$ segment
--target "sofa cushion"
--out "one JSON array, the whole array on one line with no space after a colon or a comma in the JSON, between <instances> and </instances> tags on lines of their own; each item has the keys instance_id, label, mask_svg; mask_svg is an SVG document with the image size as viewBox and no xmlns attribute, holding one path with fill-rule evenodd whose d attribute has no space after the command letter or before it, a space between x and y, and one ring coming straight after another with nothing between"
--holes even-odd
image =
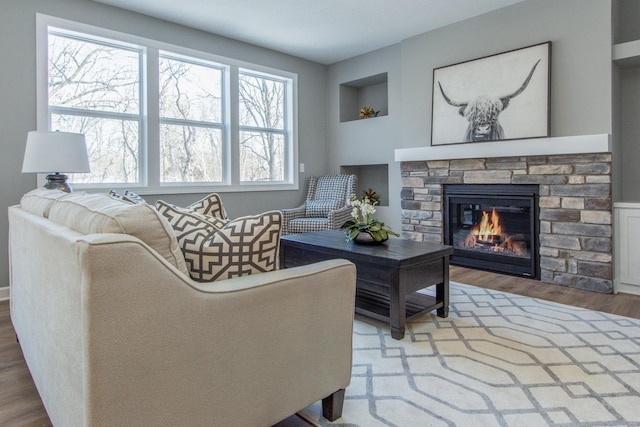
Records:
<instances>
[{"instance_id":1,"label":"sofa cushion","mask_svg":"<svg viewBox=\"0 0 640 427\"><path fill-rule=\"evenodd\" d=\"M328 218L329 212L339 208L341 204L340 200L328 199L318 199L314 200L310 200L306 202L306 207L305 216L308 218Z\"/></svg>"},{"instance_id":2,"label":"sofa cushion","mask_svg":"<svg viewBox=\"0 0 640 427\"><path fill-rule=\"evenodd\" d=\"M220 197L217 193L213 193L198 201L195 202L187 207L189 210L197 212L201 214L218 218L226 219L228 218Z\"/></svg>"},{"instance_id":3,"label":"sofa cushion","mask_svg":"<svg viewBox=\"0 0 640 427\"><path fill-rule=\"evenodd\" d=\"M173 225L192 279L201 282L208 282L275 270L278 268L279 243L282 220L280 211L266 212L258 215L242 217L228 222L219 229L211 220L215 218L181 209L160 201L156 204L160 213Z\"/></svg>"},{"instance_id":4,"label":"sofa cushion","mask_svg":"<svg viewBox=\"0 0 640 427\"><path fill-rule=\"evenodd\" d=\"M47 218L51 207L56 199L69 195L71 193L64 192L60 190L51 190L43 188L39 188L31 191L23 195L20 202L21 207L26 210L39 216Z\"/></svg>"},{"instance_id":5,"label":"sofa cushion","mask_svg":"<svg viewBox=\"0 0 640 427\"><path fill-rule=\"evenodd\" d=\"M188 272L172 227L153 207L147 204L131 204L105 194L85 194L73 193L68 196L55 200L49 211L49 219L84 234L101 233L120 233L135 236L148 245L187 276Z\"/></svg>"}]
</instances>

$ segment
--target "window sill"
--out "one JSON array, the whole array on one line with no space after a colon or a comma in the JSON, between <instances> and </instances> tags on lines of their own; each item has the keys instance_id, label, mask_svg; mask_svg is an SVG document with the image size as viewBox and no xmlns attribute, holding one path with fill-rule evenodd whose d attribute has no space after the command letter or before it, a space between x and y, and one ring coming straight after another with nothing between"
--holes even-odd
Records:
<instances>
[{"instance_id":1,"label":"window sill","mask_svg":"<svg viewBox=\"0 0 640 427\"><path fill-rule=\"evenodd\" d=\"M201 185L172 185L149 187L141 187L134 185L124 185L120 184L116 185L100 185L76 184L71 183L74 191L105 192L112 188L116 190L120 189L132 191L140 195L190 194L228 193L233 192L250 192L273 191L290 191L299 189L297 184L245 184L232 186L228 185L203 184Z\"/></svg>"}]
</instances>

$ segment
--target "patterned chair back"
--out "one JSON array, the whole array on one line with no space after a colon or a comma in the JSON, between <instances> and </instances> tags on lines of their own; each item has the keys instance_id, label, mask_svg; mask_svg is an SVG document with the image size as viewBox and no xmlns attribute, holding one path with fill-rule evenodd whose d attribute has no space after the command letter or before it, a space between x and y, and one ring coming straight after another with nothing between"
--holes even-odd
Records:
<instances>
[{"instance_id":1,"label":"patterned chair back","mask_svg":"<svg viewBox=\"0 0 640 427\"><path fill-rule=\"evenodd\" d=\"M355 194L357 185L357 176L352 174L350 175L327 175L318 177L312 176L309 182L309 186L307 194L307 201L314 200L341 200L340 208L346 206L350 200L351 194Z\"/></svg>"}]
</instances>

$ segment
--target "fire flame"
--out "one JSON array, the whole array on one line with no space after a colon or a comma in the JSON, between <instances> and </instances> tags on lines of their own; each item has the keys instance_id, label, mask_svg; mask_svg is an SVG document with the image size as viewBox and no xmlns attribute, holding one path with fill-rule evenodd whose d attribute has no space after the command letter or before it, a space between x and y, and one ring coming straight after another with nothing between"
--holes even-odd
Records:
<instances>
[{"instance_id":1,"label":"fire flame","mask_svg":"<svg viewBox=\"0 0 640 427\"><path fill-rule=\"evenodd\" d=\"M493 209L491 213L484 211L482 213L482 218L479 224L473 227L471 231L461 245L467 247L480 247L493 252L508 252L520 255L527 251L522 242L513 242L511 238L503 232L498 213Z\"/></svg>"}]
</instances>

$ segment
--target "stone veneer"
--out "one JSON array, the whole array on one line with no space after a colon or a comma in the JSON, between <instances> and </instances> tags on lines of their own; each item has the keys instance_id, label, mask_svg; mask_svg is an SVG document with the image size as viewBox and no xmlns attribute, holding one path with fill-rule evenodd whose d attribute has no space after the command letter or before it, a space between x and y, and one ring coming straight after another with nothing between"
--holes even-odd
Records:
<instances>
[{"instance_id":1,"label":"stone veneer","mask_svg":"<svg viewBox=\"0 0 640 427\"><path fill-rule=\"evenodd\" d=\"M401 194L403 238L419 241L443 242L443 217L442 184L539 184L540 279L544 282L607 293L611 293L613 288L612 243L611 154L560 155L401 162L402 188Z\"/></svg>"}]
</instances>

